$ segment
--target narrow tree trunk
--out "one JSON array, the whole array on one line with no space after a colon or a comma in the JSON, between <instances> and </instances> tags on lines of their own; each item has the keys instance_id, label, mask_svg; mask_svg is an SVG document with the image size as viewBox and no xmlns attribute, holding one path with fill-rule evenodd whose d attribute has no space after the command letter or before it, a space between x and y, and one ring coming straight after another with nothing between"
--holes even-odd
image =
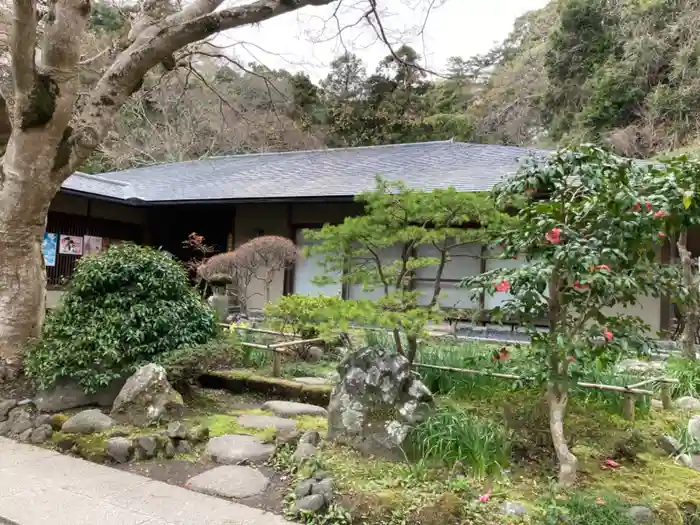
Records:
<instances>
[{"instance_id":1,"label":"narrow tree trunk","mask_svg":"<svg viewBox=\"0 0 700 525\"><path fill-rule=\"evenodd\" d=\"M407 345L408 347L407 356L406 356L408 360L410 365L412 366L414 362L417 355L418 347L418 343L416 335L407 335Z\"/></svg>"},{"instance_id":2,"label":"narrow tree trunk","mask_svg":"<svg viewBox=\"0 0 700 525\"><path fill-rule=\"evenodd\" d=\"M571 486L576 482L578 459L570 452L564 432L564 420L568 398L567 393L562 387L552 383L548 386L547 397L549 408L550 431L559 466L559 472L558 476L560 484L564 486Z\"/></svg>"},{"instance_id":3,"label":"narrow tree trunk","mask_svg":"<svg viewBox=\"0 0 700 525\"><path fill-rule=\"evenodd\" d=\"M683 283L688 289L689 296L682 313L685 317L685 327L680 339L682 351L685 358L692 360L697 359L695 342L700 324L700 316L698 310L700 306L700 302L698 286L699 285L694 267L695 265L691 255L687 248L687 232L683 232L677 244L678 251L682 269L683 279Z\"/></svg>"},{"instance_id":4,"label":"narrow tree trunk","mask_svg":"<svg viewBox=\"0 0 700 525\"><path fill-rule=\"evenodd\" d=\"M405 355L401 338L401 335L399 330L395 328L394 330L393 328L393 336L396 348L396 350L397 354L401 355Z\"/></svg>"}]
</instances>

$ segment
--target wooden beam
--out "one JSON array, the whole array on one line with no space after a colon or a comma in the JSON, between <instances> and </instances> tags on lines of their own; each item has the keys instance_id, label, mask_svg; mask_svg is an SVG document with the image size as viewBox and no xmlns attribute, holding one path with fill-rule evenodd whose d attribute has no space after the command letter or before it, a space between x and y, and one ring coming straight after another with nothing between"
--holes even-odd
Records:
<instances>
[{"instance_id":1,"label":"wooden beam","mask_svg":"<svg viewBox=\"0 0 700 525\"><path fill-rule=\"evenodd\" d=\"M515 380L525 379L524 377L512 374L497 373L468 369L464 369L418 363L414 363L414 367L433 369L454 372L469 375L480 375L506 379ZM587 388L611 391L639 395L653 395L653 391L638 389L634 389L612 385L608 385L580 382L576 385L583 388Z\"/></svg>"},{"instance_id":2,"label":"wooden beam","mask_svg":"<svg viewBox=\"0 0 700 525\"><path fill-rule=\"evenodd\" d=\"M261 349L270 351L274 351L275 350L266 345L263 345L255 343L246 342L242 342L241 345L253 348Z\"/></svg>"},{"instance_id":3,"label":"wooden beam","mask_svg":"<svg viewBox=\"0 0 700 525\"><path fill-rule=\"evenodd\" d=\"M269 346L270 349L277 349L300 345L320 342L324 342L324 338L314 338L312 339L306 339L289 341L271 344Z\"/></svg>"}]
</instances>

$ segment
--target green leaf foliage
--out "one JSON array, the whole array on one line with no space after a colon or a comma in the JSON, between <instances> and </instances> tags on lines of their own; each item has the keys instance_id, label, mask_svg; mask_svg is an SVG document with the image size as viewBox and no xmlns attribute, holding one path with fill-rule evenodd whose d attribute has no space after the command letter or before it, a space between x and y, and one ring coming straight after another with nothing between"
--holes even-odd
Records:
<instances>
[{"instance_id":1,"label":"green leaf foliage","mask_svg":"<svg viewBox=\"0 0 700 525\"><path fill-rule=\"evenodd\" d=\"M505 205L516 200L521 203L518 227L507 230L498 243L505 259L524 254L528 264L516 268L498 269L465 280L462 284L476 292L493 293L505 285L511 293L498 313L519 318L526 322L538 318L550 318L551 332L542 334L532 329L534 359L532 371L544 379L575 374L577 368L569 364L597 360L610 361L622 352L642 352L648 349L648 326L626 310L645 296L657 298L665 294L675 297L683 295L678 267L660 263L660 251L670 232L681 223L689 222L689 212L683 206L683 191L679 191L673 175L664 166L644 165L620 158L592 145L573 149L562 149L546 160L531 160L515 176L496 188L494 195L499 204Z\"/></svg>"},{"instance_id":2,"label":"green leaf foliage","mask_svg":"<svg viewBox=\"0 0 700 525\"><path fill-rule=\"evenodd\" d=\"M427 323L440 317L439 303L442 273L454 249L465 244L488 242L508 224L513 223L509 216L500 212L489 195L459 192L453 188L435 190L430 192L415 191L398 182L390 182L378 177L375 190L360 195L357 200L364 205L364 215L346 218L341 224L324 226L321 230L305 232L308 238L316 242L307 249L307 253L316 256L326 271L326 275L318 280L319 284L337 279L347 286L359 286L366 291L378 290L381 296L375 301L363 300L343 301L337 300L332 309L342 311L343 315L333 315L326 321L339 323L351 318L355 323L383 327L402 332L414 339L420 335ZM431 294L424 298L414 288L414 278L418 270L430 268L433 276ZM422 247L430 247L434 256L419 256ZM393 259L386 258L387 250L398 250L399 255Z\"/></svg>"},{"instance_id":3,"label":"green leaf foliage","mask_svg":"<svg viewBox=\"0 0 700 525\"><path fill-rule=\"evenodd\" d=\"M129 243L113 247L101 254L84 256L79 262L70 287L63 299L62 306L50 314L45 323L41 338L27 351L25 363L26 371L44 389L63 377L75 380L89 393L109 384L114 379L131 373L144 363L158 360L182 348L200 345L212 339L216 333L215 313L200 300L189 283L183 267L163 252Z\"/></svg>"}]
</instances>

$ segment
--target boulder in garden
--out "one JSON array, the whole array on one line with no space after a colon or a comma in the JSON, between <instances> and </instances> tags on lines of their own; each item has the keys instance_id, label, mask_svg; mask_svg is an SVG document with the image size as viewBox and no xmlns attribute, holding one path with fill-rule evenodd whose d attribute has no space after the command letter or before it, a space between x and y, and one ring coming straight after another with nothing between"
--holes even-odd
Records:
<instances>
[{"instance_id":1,"label":"boulder in garden","mask_svg":"<svg viewBox=\"0 0 700 525\"><path fill-rule=\"evenodd\" d=\"M124 379L119 379L115 380L107 386L92 394L86 394L81 386L75 381L65 379L57 382L52 388L38 391L33 401L39 411L44 412L55 413L75 408L90 406L111 407L120 390L124 384Z\"/></svg>"},{"instance_id":2,"label":"boulder in garden","mask_svg":"<svg viewBox=\"0 0 700 525\"><path fill-rule=\"evenodd\" d=\"M6 421L9 413L12 410L17 406L17 400L0 400L0 422Z\"/></svg>"},{"instance_id":3,"label":"boulder in garden","mask_svg":"<svg viewBox=\"0 0 700 525\"><path fill-rule=\"evenodd\" d=\"M351 445L362 452L396 458L403 457L398 449L402 446L412 426L421 422L429 415L434 406L432 394L426 386L411 374L409 361L403 356L388 352L383 349L369 347L349 354L338 367L340 380L333 389L328 410L328 439Z\"/></svg>"},{"instance_id":4,"label":"boulder in garden","mask_svg":"<svg viewBox=\"0 0 700 525\"><path fill-rule=\"evenodd\" d=\"M147 426L153 423L175 419L181 416L184 408L184 404L181 395L173 389L167 379L166 371L162 366L151 363L142 367L127 380L115 401L110 415L119 423L140 426Z\"/></svg>"},{"instance_id":5,"label":"boulder in garden","mask_svg":"<svg viewBox=\"0 0 700 525\"><path fill-rule=\"evenodd\" d=\"M700 400L691 396L686 396L678 398L675 402L675 405L679 408L683 410L700 410Z\"/></svg>"},{"instance_id":6,"label":"boulder in garden","mask_svg":"<svg viewBox=\"0 0 700 525\"><path fill-rule=\"evenodd\" d=\"M65 433L76 434L88 434L104 432L115 425L115 421L110 417L101 412L99 409L89 409L78 413L68 419L63 425L61 430Z\"/></svg>"}]
</instances>

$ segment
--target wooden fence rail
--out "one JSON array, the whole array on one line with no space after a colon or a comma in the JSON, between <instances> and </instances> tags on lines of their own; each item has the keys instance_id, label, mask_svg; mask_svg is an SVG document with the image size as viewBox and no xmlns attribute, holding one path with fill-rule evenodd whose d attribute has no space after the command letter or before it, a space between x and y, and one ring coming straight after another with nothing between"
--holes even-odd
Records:
<instances>
[{"instance_id":1,"label":"wooden fence rail","mask_svg":"<svg viewBox=\"0 0 700 525\"><path fill-rule=\"evenodd\" d=\"M246 347L269 351L273 353L273 368L272 373L273 377L280 377L281 373L282 355L286 353L288 349L297 346L315 343L321 343L325 341L322 338L300 339L294 334L244 326L231 325L220 323L220 326L230 329L283 337L290 337L294 339L285 341L273 343L263 344L247 342L242 342L241 345Z\"/></svg>"},{"instance_id":2,"label":"wooden fence rail","mask_svg":"<svg viewBox=\"0 0 700 525\"><path fill-rule=\"evenodd\" d=\"M623 402L622 406L624 419L633 420L635 416L636 397L640 396L651 396L655 393L650 390L638 388L654 383L660 384L660 389L661 399L664 409L668 410L672 408L672 402L670 385L678 383L677 379L665 377L654 377L629 386L608 385L584 382L577 382L577 386L584 388L618 392L623 395ZM478 370L456 368L444 366L419 363L414 363L413 366L419 368L431 369L470 375L477 375L486 376L509 380L522 380L527 378L519 375Z\"/></svg>"}]
</instances>

